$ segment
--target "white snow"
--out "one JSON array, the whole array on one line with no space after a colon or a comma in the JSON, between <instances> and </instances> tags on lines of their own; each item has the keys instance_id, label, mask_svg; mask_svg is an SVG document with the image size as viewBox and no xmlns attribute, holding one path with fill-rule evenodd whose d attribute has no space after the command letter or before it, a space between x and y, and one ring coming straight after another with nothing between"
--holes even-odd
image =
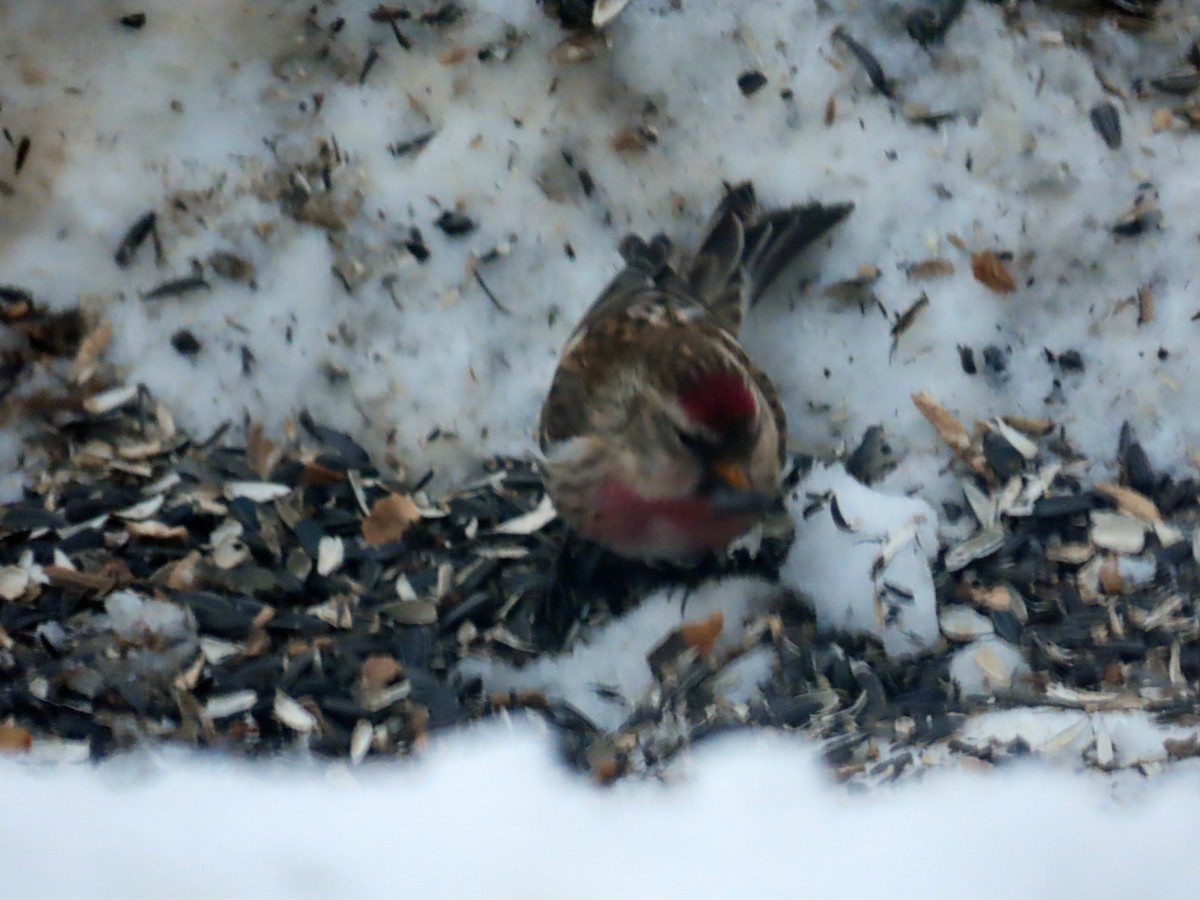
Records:
<instances>
[{"instance_id":1,"label":"white snow","mask_svg":"<svg viewBox=\"0 0 1200 900\"><path fill-rule=\"evenodd\" d=\"M1029 673L1029 667L1018 648L998 637L988 636L974 641L956 653L950 663L949 674L963 695L969 697L988 696L1006 692L1017 683L1021 676Z\"/></svg>"},{"instance_id":2,"label":"white snow","mask_svg":"<svg viewBox=\"0 0 1200 900\"><path fill-rule=\"evenodd\" d=\"M1019 4L1031 27L1007 28L999 5L972 1L941 46L925 52L904 35L901 4L815 4L778 0L634 0L608 28L609 46L592 61L561 67L550 56L565 34L532 0L478 0L461 23L444 29L402 22L413 48L404 52L364 0L309 3L142 0L144 30L116 26L117 4L0 3L0 124L15 142L0 149L0 283L24 287L53 309L78 304L109 317L125 384L146 383L196 435L248 417L277 434L302 410L355 436L389 464L453 484L488 455L530 453L538 406L564 338L619 263L615 244L626 229L694 240L724 182L753 179L766 203L854 200L856 211L756 306L743 332L747 348L779 387L795 447L821 455L852 449L868 426L881 423L902 464L869 490L833 466L817 468L791 502L799 514L811 493L833 491L855 530L842 531L826 507L804 520L783 579L813 598L823 625L880 632L890 652L906 653L939 639L928 560L954 530L936 519L940 501L960 493L942 446L909 397L926 390L967 424L1005 414L1053 417L1103 476L1110 472L1121 421L1131 420L1157 469L1186 475L1200 440L1194 332L1200 139L1176 127L1155 133L1149 117L1171 99L1110 96L1100 78L1122 87L1176 65L1200 18L1186 0L1163 0L1175 37L1140 38L1112 24ZM1178 763L1118 806L1108 799L1113 782L1060 769L940 773L862 798L831 786L813 748L777 735L744 735L699 749L672 785L624 784L603 793L556 767L545 736L527 726L447 736L413 764L355 770L302 764L266 768L170 753L87 768L1 767L0 895L111 896L548 895L1133 896L1189 894L1198 880L1195 770ZM657 596L559 659L485 674L497 685L544 687L610 724L624 714L594 690L601 683L634 698L649 682L644 653L680 621L723 610L727 640L772 587L728 580L692 594ZM1074 765L1088 753L1122 770L1164 768L1163 732L1142 712L1094 717L1075 710L1014 710L976 717L966 733L981 744L1022 735ZM235 252L255 265L254 286L204 273L212 290L151 301L142 295L217 251ZM964 648L953 674L962 686L986 694L997 670L1018 676L1022 663L991 637ZM127 270L112 261L121 234L147 209L158 210L166 261L159 267L148 243ZM884 99L830 33L839 24L874 52L904 101ZM1110 233L1147 181L1158 191L1163 227L1135 239ZM895 550L882 574L914 597L881 632L872 573L882 546ZM1017 290L1000 296L972 278L969 254L1006 251ZM307 182L341 229L282 214L280 194ZM1118 105L1125 142L1110 151L1093 131L1087 111L1102 98ZM881 272L863 309L825 292L866 265ZM20 433L0 428L4 499L19 490ZM735 703L765 674L751 654L723 688ZM614 133L645 128L658 136L643 152L615 153ZM914 282L907 267L932 256L951 261L953 275ZM458 208L479 226L464 237L445 236L433 220ZM893 346L892 323L924 293L931 303ZM934 129L905 121L915 104L957 116ZM761 68L770 83L747 99L735 82L745 69ZM180 356L168 339L185 327L203 344L195 359ZM508 62L480 60L477 49L518 36ZM397 157L388 147L432 132L426 148ZM1047 360L1070 349L1082 354L1082 374ZM76 758L79 747L48 744L34 758ZM422 263L406 248L415 225L431 253ZM1153 295L1152 320L1138 323L1138 289ZM12 150L29 136L26 166L14 173ZM337 142L327 197L319 170ZM964 372L959 348L972 350L979 373ZM496 308L472 276L472 263L500 303ZM380 58L359 84L369 46ZM589 198L578 180L585 167L596 185Z\"/></svg>"},{"instance_id":3,"label":"white snow","mask_svg":"<svg viewBox=\"0 0 1200 900\"><path fill-rule=\"evenodd\" d=\"M798 531L782 574L784 581L812 598L820 626L826 630L841 629L876 635L890 655L905 655L932 647L939 634L930 561L937 554L936 513L925 500L891 495L864 486L847 474L840 464L827 468L819 466L797 486L788 503ZM816 511L805 513L812 501L829 495Z\"/></svg>"},{"instance_id":4,"label":"white snow","mask_svg":"<svg viewBox=\"0 0 1200 900\"><path fill-rule=\"evenodd\" d=\"M676 590L661 592L646 598L636 609L593 632L560 657L543 657L519 669L491 660L465 659L458 669L465 676L480 676L489 690L538 690L571 703L601 728L614 729L626 718L634 702L654 684L646 659L652 648L683 622L696 622L720 611L725 622L714 649L718 657L730 650L744 632L743 625L779 595L779 587L758 579L732 578L704 585L695 591ZM770 677L770 659L751 653L723 673L717 690L726 699L734 703L757 695L756 687Z\"/></svg>"},{"instance_id":5,"label":"white snow","mask_svg":"<svg viewBox=\"0 0 1200 900\"><path fill-rule=\"evenodd\" d=\"M259 767L165 754L116 761L93 771L2 766L6 814L0 818L4 896L322 897L327 896L518 897L542 896L1101 897L1184 896L1200 877L1200 822L1194 814L1196 770L1163 777L1148 795L1127 801L1107 795L1100 780L1022 764L988 774L943 772L904 786L853 797L832 785L812 748L795 739L764 733L720 739L695 751L679 784L627 783L602 791L561 770L536 728L523 724L510 732L496 725L441 741L422 758L402 765L363 768Z\"/></svg>"}]
</instances>

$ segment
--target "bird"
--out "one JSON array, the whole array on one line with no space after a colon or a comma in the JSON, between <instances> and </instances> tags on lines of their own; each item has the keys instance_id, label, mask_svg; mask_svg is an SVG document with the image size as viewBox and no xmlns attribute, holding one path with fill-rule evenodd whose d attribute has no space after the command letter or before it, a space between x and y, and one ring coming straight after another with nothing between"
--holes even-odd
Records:
<instances>
[{"instance_id":1,"label":"bird","mask_svg":"<svg viewBox=\"0 0 1200 900\"><path fill-rule=\"evenodd\" d=\"M786 417L774 386L739 344L738 333L749 308L800 253L850 214L853 203L823 204L816 201L767 212L760 205L752 182L727 187L694 253L682 255L663 233L647 241L630 233L618 245L625 265L589 308L564 345L541 411L538 432L541 471L546 491L558 515L576 534L624 558L690 565L751 529L778 499L786 446Z\"/></svg>"}]
</instances>

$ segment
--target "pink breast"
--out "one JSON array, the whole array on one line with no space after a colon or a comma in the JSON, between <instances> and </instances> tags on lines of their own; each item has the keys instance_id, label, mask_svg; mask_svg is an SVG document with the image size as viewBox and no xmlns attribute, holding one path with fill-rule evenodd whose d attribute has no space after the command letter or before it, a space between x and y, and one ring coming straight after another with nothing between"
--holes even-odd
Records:
<instances>
[{"instance_id":1,"label":"pink breast","mask_svg":"<svg viewBox=\"0 0 1200 900\"><path fill-rule=\"evenodd\" d=\"M610 547L623 555L647 559L678 558L725 546L754 523L754 516L740 514L735 516L714 514L706 499L698 497L670 498L647 498L639 495L622 482L611 480L604 483L597 492L596 503L598 514L586 536Z\"/></svg>"}]
</instances>

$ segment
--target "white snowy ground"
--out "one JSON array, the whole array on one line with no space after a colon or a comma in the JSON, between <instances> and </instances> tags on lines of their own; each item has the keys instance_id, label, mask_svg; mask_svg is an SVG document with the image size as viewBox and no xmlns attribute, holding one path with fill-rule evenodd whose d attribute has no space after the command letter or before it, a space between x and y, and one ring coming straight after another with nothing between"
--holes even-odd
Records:
<instances>
[{"instance_id":1,"label":"white snowy ground","mask_svg":"<svg viewBox=\"0 0 1200 900\"><path fill-rule=\"evenodd\" d=\"M13 139L0 156L0 284L21 285L55 308L82 302L114 323L113 359L168 402L182 424L200 435L245 415L278 430L303 407L416 473L432 466L450 484L484 455L529 452L536 411L564 336L618 264L616 241L628 229L694 238L725 181L753 178L767 203L854 200L856 212L753 312L744 342L781 389L796 447L824 454L856 443L867 426L881 423L905 462L859 508L869 530L921 532L955 483L942 473L947 455L908 397L926 389L967 423L1001 414L1050 415L1105 475L1123 419L1134 422L1156 468L1183 474L1200 439L1195 352L1200 139L1176 128L1154 131L1150 115L1172 98L1116 98L1125 142L1108 150L1087 119L1107 81L1121 88L1178 65L1200 17L1184 0L1161 4L1175 27L1139 38L1110 24L1019 5L1034 27L1010 30L997 6L972 1L942 47L926 53L904 34L900 4L861 4L835 13L816 3L634 0L609 30L610 46L591 61L563 66L551 58L564 33L529 0L478 0L449 28L402 21L410 51L366 15L374 2L320 2L306 32L307 2L0 2L0 124ZM1161 736L1127 717L1096 720L1068 712L980 723L985 735L1023 733L1064 753L1065 767L979 775L953 771L856 799L830 787L810 748L778 738L737 738L696 753L680 786L626 784L603 794L557 770L545 739L528 728L453 736L397 771L263 770L169 755L145 775L135 766L47 770L3 764L0 895L925 895L1123 896L1189 894L1196 880L1195 772L1171 771L1115 803L1110 780L1072 774L1071 757L1108 742L1116 765L1161 764ZM567 692L598 680L644 681L642 654L679 612L664 599L622 627L629 646L525 674ZM310 163L334 140L344 160L330 170L332 230L280 214L278 177ZM864 584L869 562L820 553L822 534L804 534L785 576L798 586L829 585L825 621L837 616L836 590ZM909 123L829 34L839 24L873 51L905 102L959 115L936 130ZM141 295L222 249L254 263L256 288L205 273L212 290L152 301ZM925 291L931 303L892 349L891 321L823 290L877 265L876 295L894 319ZM158 210L166 262L144 247L128 270L111 259L122 234L144 210ZM1162 230L1122 240L1109 231L1148 181L1158 190ZM972 278L969 252L1011 252L1016 291L999 296ZM898 548L893 575L921 588L929 539ZM907 265L937 256L954 264L951 276L910 282ZM742 609L755 592L739 585L712 587L711 608ZM643 152L614 152L612 136L644 127L658 136ZM479 229L450 238L432 222L458 206ZM168 339L185 327L203 344L194 359L179 355ZM1080 351L1084 372L1061 372L1045 352ZM747 99L735 79L757 67L770 83ZM470 278L469 260L499 250L478 268L505 312ZM387 147L433 132L425 150L395 157ZM431 255L423 264L404 248L418 226ZM1005 371L983 371L984 346L999 347ZM1153 319L1138 325L1138 289L1153 295ZM114 24L135 9L148 15L140 32ZM963 372L958 345L972 347L981 373ZM26 135L30 151L19 174L9 163ZM18 435L4 433L5 458L17 460ZM577 178L584 167L596 182L589 198ZM359 85L369 47L380 55ZM913 629L932 629L931 603Z\"/></svg>"},{"instance_id":2,"label":"white snowy ground","mask_svg":"<svg viewBox=\"0 0 1200 900\"><path fill-rule=\"evenodd\" d=\"M1037 767L995 774L941 773L921 784L857 797L830 786L810 747L778 735L737 736L697 752L682 784L626 783L604 792L560 771L550 758L547 741L532 728L489 727L433 747L425 759L377 770L257 769L170 756L108 764L99 771L5 769L5 813L0 819L4 871L0 894L17 897L599 897L1164 897L1193 895L1200 875L1200 819L1194 814L1196 777L1171 776L1133 806L1105 799L1103 783Z\"/></svg>"}]
</instances>

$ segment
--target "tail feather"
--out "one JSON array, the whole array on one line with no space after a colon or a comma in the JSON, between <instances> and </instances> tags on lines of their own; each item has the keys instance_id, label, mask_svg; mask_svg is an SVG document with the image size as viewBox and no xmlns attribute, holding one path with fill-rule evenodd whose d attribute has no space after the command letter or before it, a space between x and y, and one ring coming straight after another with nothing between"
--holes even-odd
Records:
<instances>
[{"instance_id":1,"label":"tail feather","mask_svg":"<svg viewBox=\"0 0 1200 900\"><path fill-rule=\"evenodd\" d=\"M853 202L828 205L813 201L805 205L772 212L756 223L752 231L762 230L764 234L758 242L748 239L747 246L754 246L757 242L760 247L757 256L743 260L751 274L751 300L755 300L765 292L787 265L809 246L848 216L854 207Z\"/></svg>"},{"instance_id":2,"label":"tail feather","mask_svg":"<svg viewBox=\"0 0 1200 900\"><path fill-rule=\"evenodd\" d=\"M825 205L818 202L767 212L760 210L752 183L745 182L730 189L710 220L703 242L691 261L686 273L686 281L691 290L704 301L721 324L734 333L738 331L750 304L766 291L783 270L807 247L845 218L853 209L853 203Z\"/></svg>"}]
</instances>

